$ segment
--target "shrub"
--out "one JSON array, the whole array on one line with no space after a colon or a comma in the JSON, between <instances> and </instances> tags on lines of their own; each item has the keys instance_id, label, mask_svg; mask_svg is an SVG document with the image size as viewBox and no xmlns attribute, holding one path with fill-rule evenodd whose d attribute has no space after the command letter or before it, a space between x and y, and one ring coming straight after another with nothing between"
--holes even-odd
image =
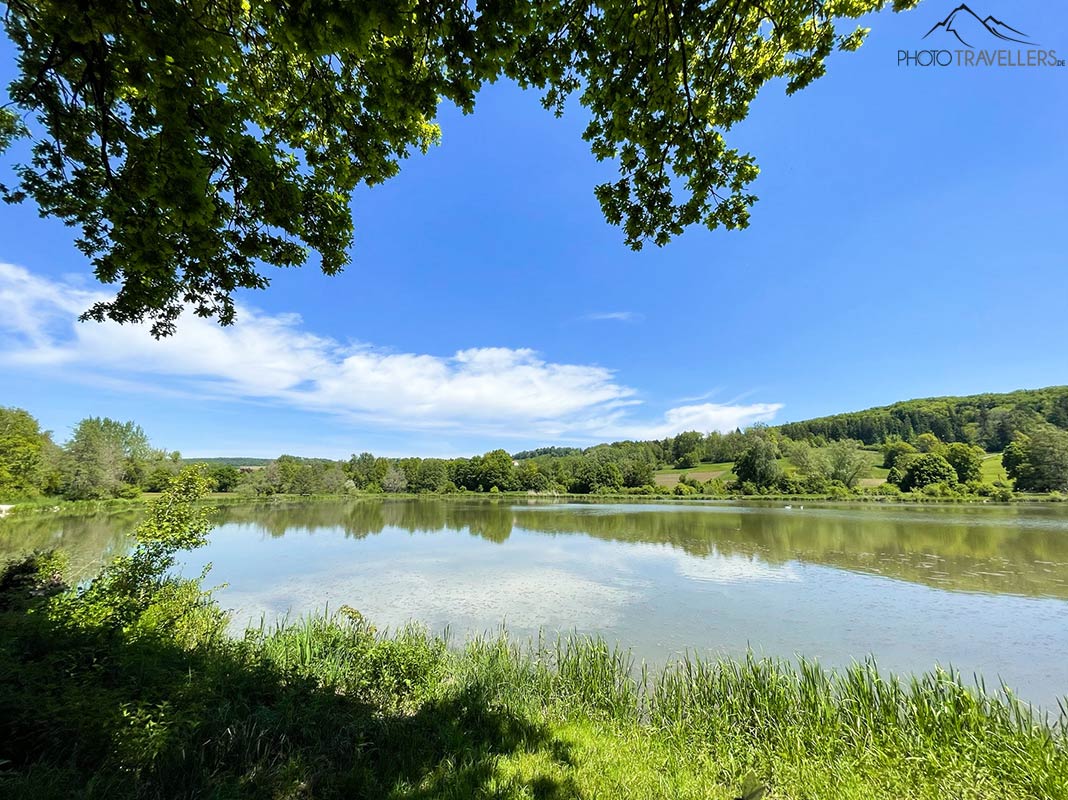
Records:
<instances>
[{"instance_id":1,"label":"shrub","mask_svg":"<svg viewBox=\"0 0 1068 800\"><path fill-rule=\"evenodd\" d=\"M141 495L141 489L136 485L128 483L123 483L116 489L115 494L116 497L122 499L134 499Z\"/></svg>"},{"instance_id":2,"label":"shrub","mask_svg":"<svg viewBox=\"0 0 1068 800\"><path fill-rule=\"evenodd\" d=\"M692 468L698 466L700 463L700 457L697 450L691 450L678 458L674 464L675 468L684 469Z\"/></svg>"},{"instance_id":3,"label":"shrub","mask_svg":"<svg viewBox=\"0 0 1068 800\"><path fill-rule=\"evenodd\" d=\"M996 502L1011 502L1014 498L1014 493L1010 488L1003 486L995 487L995 488L991 496Z\"/></svg>"},{"instance_id":4,"label":"shrub","mask_svg":"<svg viewBox=\"0 0 1068 800\"><path fill-rule=\"evenodd\" d=\"M901 488L892 483L885 483L871 488L872 493L881 496L896 497L901 495Z\"/></svg>"},{"instance_id":5,"label":"shrub","mask_svg":"<svg viewBox=\"0 0 1068 800\"><path fill-rule=\"evenodd\" d=\"M729 492L726 484L721 478L714 478L704 483L701 490L705 494L716 496L726 496Z\"/></svg>"},{"instance_id":6,"label":"shrub","mask_svg":"<svg viewBox=\"0 0 1068 800\"><path fill-rule=\"evenodd\" d=\"M891 469L895 467L901 458L910 454L914 454L918 452L915 447L905 441L897 440L885 444L882 450L884 457L882 466L887 469Z\"/></svg>"},{"instance_id":7,"label":"shrub","mask_svg":"<svg viewBox=\"0 0 1068 800\"><path fill-rule=\"evenodd\" d=\"M935 453L925 453L914 460L910 463L900 483L902 490L907 491L916 491L933 484L943 483L950 485L957 483L957 473L949 462L942 456Z\"/></svg>"},{"instance_id":8,"label":"shrub","mask_svg":"<svg viewBox=\"0 0 1068 800\"><path fill-rule=\"evenodd\" d=\"M810 494L826 494L830 487L830 482L824 474L812 474L804 477L802 482L803 492Z\"/></svg>"}]
</instances>

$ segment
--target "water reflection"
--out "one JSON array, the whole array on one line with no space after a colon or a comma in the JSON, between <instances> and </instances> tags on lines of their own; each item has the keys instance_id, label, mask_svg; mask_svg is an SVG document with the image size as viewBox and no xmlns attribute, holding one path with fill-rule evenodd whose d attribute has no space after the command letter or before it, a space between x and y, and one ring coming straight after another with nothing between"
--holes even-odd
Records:
<instances>
[{"instance_id":1,"label":"water reflection","mask_svg":"<svg viewBox=\"0 0 1068 800\"><path fill-rule=\"evenodd\" d=\"M187 556L181 567L192 575L213 562L209 581L228 584L217 595L239 626L249 620L352 604L385 628L415 620L439 631L449 625L459 638L505 625L518 636L572 629L601 634L634 650L636 657L659 663L687 650L710 655L739 655L749 647L772 655L816 657L833 667L873 652L885 668L900 672L930 669L936 662L1007 681L1027 698L1051 707L1068 689L1068 513L1065 506L959 507L784 507L732 504L671 505L522 502L472 499L379 500L234 506L220 509L208 546ZM66 518L48 516L0 522L0 555L61 545L72 551L74 563L85 575L127 545L136 514Z\"/></svg>"},{"instance_id":2,"label":"water reflection","mask_svg":"<svg viewBox=\"0 0 1068 800\"><path fill-rule=\"evenodd\" d=\"M798 561L890 577L945 589L1068 599L1068 510L1056 505L959 507L810 507L805 510L733 505L680 506L648 505L551 504L537 500L522 504L500 501L442 501L432 499L230 507L219 512L219 524L252 526L272 536L321 529L340 530L356 540L393 528L408 532L463 531L496 543L506 542L516 528L551 535L585 535L609 541L666 544L696 556L738 556L774 564Z\"/></svg>"},{"instance_id":3,"label":"water reflection","mask_svg":"<svg viewBox=\"0 0 1068 800\"><path fill-rule=\"evenodd\" d=\"M0 520L0 563L24 553L61 548L68 554L73 577L78 580L93 576L111 557L127 552L130 541L129 534L142 518L140 512L124 512L72 516L47 514Z\"/></svg>"}]
</instances>

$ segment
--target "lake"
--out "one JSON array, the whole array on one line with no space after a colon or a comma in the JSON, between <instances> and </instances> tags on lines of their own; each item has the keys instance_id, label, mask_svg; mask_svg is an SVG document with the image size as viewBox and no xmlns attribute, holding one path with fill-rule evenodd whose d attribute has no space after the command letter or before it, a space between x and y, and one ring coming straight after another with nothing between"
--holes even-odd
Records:
<instances>
[{"instance_id":1,"label":"lake","mask_svg":"<svg viewBox=\"0 0 1068 800\"><path fill-rule=\"evenodd\" d=\"M182 570L193 575L212 563L206 586L226 584L215 593L223 606L233 610L235 625L350 604L383 629L418 621L437 633L448 627L454 641L503 627L519 639L563 630L599 634L632 650L637 658L659 665L685 652L708 656L741 655L749 648L760 654L787 657L803 655L835 668L872 653L883 669L904 673L951 665L968 676L981 673L990 687L1002 679L1026 699L1052 709L1068 691L1068 504L922 506L704 503L680 504L559 503L540 500L441 499L377 499L227 507L218 511L208 546L185 557ZM135 513L78 517L46 516L0 522L0 557L22 550L60 545L69 549L78 573L88 576L105 558L127 549Z\"/></svg>"}]
</instances>

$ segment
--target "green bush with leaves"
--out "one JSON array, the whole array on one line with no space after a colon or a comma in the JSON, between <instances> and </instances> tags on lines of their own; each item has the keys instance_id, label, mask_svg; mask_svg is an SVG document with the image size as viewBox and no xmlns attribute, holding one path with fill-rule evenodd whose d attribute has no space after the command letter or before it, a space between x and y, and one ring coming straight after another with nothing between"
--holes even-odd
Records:
<instances>
[{"instance_id":1,"label":"green bush with leaves","mask_svg":"<svg viewBox=\"0 0 1068 800\"><path fill-rule=\"evenodd\" d=\"M917 449L909 443L900 439L896 439L887 442L883 445L882 450L884 457L882 464L883 468L890 469L894 468L902 457L917 453Z\"/></svg>"},{"instance_id":2,"label":"green bush with leaves","mask_svg":"<svg viewBox=\"0 0 1068 800\"><path fill-rule=\"evenodd\" d=\"M202 546L210 527L206 510L196 503L209 491L209 482L201 468L191 467L184 470L173 479L162 496L150 505L147 516L134 533L136 545L131 553L116 557L84 588L72 590L56 597L48 611L52 616L86 629L114 629L129 635L164 635L190 644L218 639L225 627L225 617L196 580L179 578L173 574L177 553Z\"/></svg>"},{"instance_id":3,"label":"green bush with leaves","mask_svg":"<svg viewBox=\"0 0 1068 800\"><path fill-rule=\"evenodd\" d=\"M930 485L940 484L955 485L957 481L957 473L951 464L941 455L929 452L921 455L910 461L908 467L900 481L900 486L903 491L913 491L920 490Z\"/></svg>"}]
</instances>

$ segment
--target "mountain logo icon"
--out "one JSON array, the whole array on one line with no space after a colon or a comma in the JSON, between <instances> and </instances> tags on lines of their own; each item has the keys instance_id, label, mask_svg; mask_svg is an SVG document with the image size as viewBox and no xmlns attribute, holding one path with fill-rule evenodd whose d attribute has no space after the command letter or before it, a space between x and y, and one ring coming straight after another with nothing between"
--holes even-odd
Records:
<instances>
[{"instance_id":1,"label":"mountain logo icon","mask_svg":"<svg viewBox=\"0 0 1068 800\"><path fill-rule=\"evenodd\" d=\"M1027 34L990 15L983 19L965 4L961 4L950 12L945 19L937 23L924 35L924 39L937 31L950 34L967 47L973 47L972 41L980 41L984 33L1002 41L1031 45L1035 44L1027 39Z\"/></svg>"}]
</instances>

